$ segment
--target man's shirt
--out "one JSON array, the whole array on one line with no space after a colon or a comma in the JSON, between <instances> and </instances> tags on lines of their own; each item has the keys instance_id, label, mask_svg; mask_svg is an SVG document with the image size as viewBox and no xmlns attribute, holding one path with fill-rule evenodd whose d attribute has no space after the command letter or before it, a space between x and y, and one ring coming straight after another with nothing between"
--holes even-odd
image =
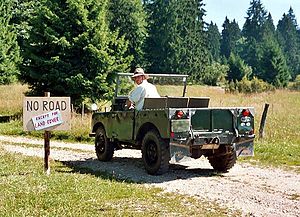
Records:
<instances>
[{"instance_id":1,"label":"man's shirt","mask_svg":"<svg viewBox=\"0 0 300 217\"><path fill-rule=\"evenodd\" d=\"M129 100L135 104L135 108L138 110L142 110L144 103L144 98L148 97L153 98L159 98L160 96L157 91L156 87L152 84L147 81L148 80L143 80L143 82L139 85L131 92L129 96Z\"/></svg>"}]
</instances>

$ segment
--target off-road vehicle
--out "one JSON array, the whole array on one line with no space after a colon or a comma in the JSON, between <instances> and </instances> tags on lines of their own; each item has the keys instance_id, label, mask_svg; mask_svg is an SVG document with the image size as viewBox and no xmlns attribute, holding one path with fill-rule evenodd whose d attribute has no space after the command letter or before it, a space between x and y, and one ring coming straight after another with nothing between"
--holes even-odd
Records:
<instances>
[{"instance_id":1,"label":"off-road vehicle","mask_svg":"<svg viewBox=\"0 0 300 217\"><path fill-rule=\"evenodd\" d=\"M95 136L95 147L97 158L101 161L111 161L115 150L122 148L140 149L142 153L142 158L146 171L150 174L156 175L165 173L168 169L170 163L179 161L184 158L190 157L196 159L204 156L208 158L209 162L214 169L221 172L225 172L235 165L237 157L241 155L248 156L253 156L254 126L254 109L251 107L209 107L209 97L185 97L187 75L179 75L149 74L150 78L159 77L176 77L182 79L184 84L183 93L181 97L165 96L158 98L145 98L143 109L139 111L135 110L129 110L126 106L127 96L118 96L118 86L117 87L110 111L102 112L95 112L92 116L92 131L90 136ZM130 76L130 73L120 73L119 76Z\"/></svg>"}]
</instances>

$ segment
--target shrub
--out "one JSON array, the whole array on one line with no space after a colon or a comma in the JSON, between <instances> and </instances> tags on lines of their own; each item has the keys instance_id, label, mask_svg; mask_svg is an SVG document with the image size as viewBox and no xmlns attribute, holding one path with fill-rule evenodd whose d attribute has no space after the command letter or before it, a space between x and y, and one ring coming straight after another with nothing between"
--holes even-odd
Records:
<instances>
[{"instance_id":1,"label":"shrub","mask_svg":"<svg viewBox=\"0 0 300 217\"><path fill-rule=\"evenodd\" d=\"M233 92L248 93L259 93L267 91L271 91L275 89L276 88L272 85L262 80L255 77L251 80L250 80L245 77L242 77L244 78L240 81L236 81L236 82L231 81L227 86L226 91L233 93Z\"/></svg>"},{"instance_id":2,"label":"shrub","mask_svg":"<svg viewBox=\"0 0 300 217\"><path fill-rule=\"evenodd\" d=\"M299 91L300 89L300 75L297 75L297 76L294 83L290 86L291 91L292 90L296 90Z\"/></svg>"},{"instance_id":3,"label":"shrub","mask_svg":"<svg viewBox=\"0 0 300 217\"><path fill-rule=\"evenodd\" d=\"M201 79L201 81L205 84L215 86L220 86L225 83L226 78L229 68L229 66L220 64L220 63L215 62L210 65L206 67L205 71L202 76Z\"/></svg>"}]
</instances>

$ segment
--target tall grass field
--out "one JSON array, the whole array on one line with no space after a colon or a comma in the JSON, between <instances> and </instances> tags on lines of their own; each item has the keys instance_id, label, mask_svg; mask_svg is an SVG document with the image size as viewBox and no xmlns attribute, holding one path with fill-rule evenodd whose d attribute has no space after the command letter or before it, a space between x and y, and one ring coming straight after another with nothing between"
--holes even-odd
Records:
<instances>
[{"instance_id":1,"label":"tall grass field","mask_svg":"<svg viewBox=\"0 0 300 217\"><path fill-rule=\"evenodd\" d=\"M205 96L210 97L210 107L238 107L243 106L255 108L255 132L257 136L263 110L266 103L270 105L267 116L263 139L256 138L255 143L255 158L246 158L251 161L263 164L292 169L300 172L300 92L285 90L278 90L271 92L255 94L231 94L227 93L221 88L195 85L187 86L187 96ZM0 86L0 115L7 114L13 114L22 111L22 106L23 94L27 91L27 87L19 84L5 86ZM90 130L91 116L87 114L83 115L73 113L71 122L72 128L70 132L53 132L53 139L62 139L75 141L94 142L88 136ZM5 134L39 136L42 138L42 132L23 132L21 119L7 123L0 123L0 134ZM181 86L157 85L158 90L161 95L176 96L181 96L183 89Z\"/></svg>"}]
</instances>

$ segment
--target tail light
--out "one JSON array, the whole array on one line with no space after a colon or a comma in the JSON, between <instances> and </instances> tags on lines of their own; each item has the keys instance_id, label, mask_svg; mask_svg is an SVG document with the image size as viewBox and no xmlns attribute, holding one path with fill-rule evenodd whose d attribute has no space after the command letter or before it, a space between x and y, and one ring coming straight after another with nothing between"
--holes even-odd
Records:
<instances>
[{"instance_id":1,"label":"tail light","mask_svg":"<svg viewBox=\"0 0 300 217\"><path fill-rule=\"evenodd\" d=\"M174 138L175 137L175 133L174 132L170 132L170 138Z\"/></svg>"},{"instance_id":2,"label":"tail light","mask_svg":"<svg viewBox=\"0 0 300 217\"><path fill-rule=\"evenodd\" d=\"M189 117L189 111L184 109L178 108L176 109L170 109L170 111L169 111L171 116L169 117L172 119L178 120L179 119L188 119Z\"/></svg>"},{"instance_id":3,"label":"tail light","mask_svg":"<svg viewBox=\"0 0 300 217\"><path fill-rule=\"evenodd\" d=\"M176 118L179 119L183 118L184 114L185 113L181 110L177 111L176 112Z\"/></svg>"},{"instance_id":4,"label":"tail light","mask_svg":"<svg viewBox=\"0 0 300 217\"><path fill-rule=\"evenodd\" d=\"M245 117L250 115L250 113L249 109L245 109L242 111L242 115Z\"/></svg>"},{"instance_id":5,"label":"tail light","mask_svg":"<svg viewBox=\"0 0 300 217\"><path fill-rule=\"evenodd\" d=\"M252 119L250 110L248 109L243 109L240 114L240 126L242 131L247 134L250 135L254 134L253 123L252 124L253 119Z\"/></svg>"}]
</instances>

